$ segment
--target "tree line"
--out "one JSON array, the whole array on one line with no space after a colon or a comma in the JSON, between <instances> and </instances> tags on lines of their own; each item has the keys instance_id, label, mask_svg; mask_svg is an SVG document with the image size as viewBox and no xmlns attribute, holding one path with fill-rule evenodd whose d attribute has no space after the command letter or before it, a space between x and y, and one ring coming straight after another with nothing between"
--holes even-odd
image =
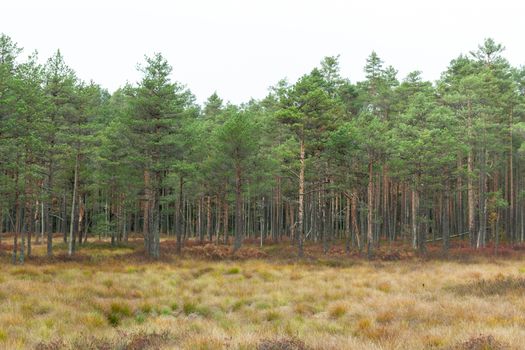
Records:
<instances>
[{"instance_id":1,"label":"tree line","mask_svg":"<svg viewBox=\"0 0 525 350\"><path fill-rule=\"evenodd\" d=\"M66 243L71 256L91 237L108 238L112 244L127 240L131 234L143 236L146 256L160 258L160 236L175 236L178 254L188 239L232 245L236 251L246 239L263 242L287 240L296 243L299 256L303 256L305 242L321 243L325 252L341 241L347 251L357 249L371 256L381 244L404 243L424 254L427 241L440 241L446 253L453 238L468 240L473 248L523 242L525 233L524 213L525 207L523 145L525 137L524 118L525 68L512 66L503 56L504 47L488 38L475 50L452 60L437 82L425 81L418 70L399 80L395 68L386 65L374 51L366 60L364 81L353 83L339 73L339 57L328 57L293 83L283 80L271 87L267 97L237 105L226 103L214 92L201 107L187 87L171 79L173 69L161 54L148 55L138 67L142 80L111 93L95 83L80 80L59 51L41 65L35 52L22 60L20 47L8 35L0 35L0 238L13 235L13 263L31 256L31 243L46 244L49 257L58 238Z\"/></svg>"}]
</instances>

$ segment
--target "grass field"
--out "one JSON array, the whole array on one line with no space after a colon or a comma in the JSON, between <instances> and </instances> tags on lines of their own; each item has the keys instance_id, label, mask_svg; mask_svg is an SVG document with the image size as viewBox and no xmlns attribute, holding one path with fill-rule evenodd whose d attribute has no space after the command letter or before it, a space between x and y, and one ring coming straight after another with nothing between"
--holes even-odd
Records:
<instances>
[{"instance_id":1,"label":"grass field","mask_svg":"<svg viewBox=\"0 0 525 350\"><path fill-rule=\"evenodd\" d=\"M525 262L518 258L492 259L481 257L465 261L422 260L415 258L398 261L369 261L347 258L294 260L290 259L252 258L216 261L190 257L165 259L161 262L149 262L134 258L134 246L109 249L106 244L93 243L84 248L76 260L35 258L24 265L11 265L5 252L0 267L0 348L9 349L331 349L525 349ZM43 247L35 247L36 254L43 254Z\"/></svg>"}]
</instances>

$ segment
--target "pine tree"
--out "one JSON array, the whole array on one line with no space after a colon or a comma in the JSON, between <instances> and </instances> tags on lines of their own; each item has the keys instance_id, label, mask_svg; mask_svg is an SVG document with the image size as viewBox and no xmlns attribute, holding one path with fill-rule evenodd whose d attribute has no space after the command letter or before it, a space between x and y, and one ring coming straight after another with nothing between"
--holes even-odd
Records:
<instances>
[{"instance_id":1,"label":"pine tree","mask_svg":"<svg viewBox=\"0 0 525 350\"><path fill-rule=\"evenodd\" d=\"M134 111L133 129L135 136L134 140L141 158L144 180L144 229L146 254L153 258L160 258L160 206L162 190L166 174L177 155L177 132L180 126L179 122L192 100L191 94L178 83L172 83L170 77L172 68L161 54L156 54L152 57L146 57L146 65L139 67L144 76L135 92L133 101Z\"/></svg>"}]
</instances>

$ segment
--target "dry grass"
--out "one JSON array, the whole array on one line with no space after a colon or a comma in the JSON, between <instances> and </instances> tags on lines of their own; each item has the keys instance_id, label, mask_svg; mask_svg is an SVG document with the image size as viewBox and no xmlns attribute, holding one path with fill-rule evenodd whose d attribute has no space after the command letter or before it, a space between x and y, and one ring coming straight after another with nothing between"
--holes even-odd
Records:
<instances>
[{"instance_id":1,"label":"dry grass","mask_svg":"<svg viewBox=\"0 0 525 350\"><path fill-rule=\"evenodd\" d=\"M112 249L94 244L82 253L99 257L77 261L35 259L22 267L10 265L6 256L0 267L0 349L280 349L521 349L525 338L525 301L524 296L525 264L519 260L485 260L481 258L474 262L421 261L417 260L371 262L342 259L337 264L330 260L293 261L289 260L270 261L264 258L218 261L187 258L151 263L124 257L134 252L128 248Z\"/></svg>"},{"instance_id":2,"label":"dry grass","mask_svg":"<svg viewBox=\"0 0 525 350\"><path fill-rule=\"evenodd\" d=\"M498 341L492 336L485 336L481 335L476 337L473 337L464 342L459 344L452 349L457 350L503 350L511 348L502 342Z\"/></svg>"},{"instance_id":3,"label":"dry grass","mask_svg":"<svg viewBox=\"0 0 525 350\"><path fill-rule=\"evenodd\" d=\"M525 277L507 276L500 274L496 278L488 279L481 279L451 287L450 290L460 295L471 295L488 296L514 294L523 295L525 294Z\"/></svg>"}]
</instances>

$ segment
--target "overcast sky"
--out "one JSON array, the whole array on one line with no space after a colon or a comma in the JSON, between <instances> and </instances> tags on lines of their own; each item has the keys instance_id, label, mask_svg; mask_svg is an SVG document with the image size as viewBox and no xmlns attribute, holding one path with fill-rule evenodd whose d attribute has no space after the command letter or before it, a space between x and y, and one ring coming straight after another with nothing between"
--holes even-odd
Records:
<instances>
[{"instance_id":1,"label":"overcast sky","mask_svg":"<svg viewBox=\"0 0 525 350\"><path fill-rule=\"evenodd\" d=\"M324 56L339 55L342 73L353 82L361 80L366 57L374 49L384 61L398 70L400 79L413 70L421 70L425 79L436 80L453 57L474 49L487 37L492 37L506 47L505 55L513 65L525 64L524 18L525 6L521 0L442 0L438 1L338 0L136 0L121 1L99 0L80 1L56 0L0 0L0 31L10 36L28 52L37 49L43 62L59 47L69 65L85 80L91 79L112 91L128 81L134 83L140 79L135 66L147 54L162 52L174 68L173 79L188 85L200 103L215 91L224 99L236 103L264 97L269 87L283 78L293 81L316 66Z\"/></svg>"}]
</instances>

